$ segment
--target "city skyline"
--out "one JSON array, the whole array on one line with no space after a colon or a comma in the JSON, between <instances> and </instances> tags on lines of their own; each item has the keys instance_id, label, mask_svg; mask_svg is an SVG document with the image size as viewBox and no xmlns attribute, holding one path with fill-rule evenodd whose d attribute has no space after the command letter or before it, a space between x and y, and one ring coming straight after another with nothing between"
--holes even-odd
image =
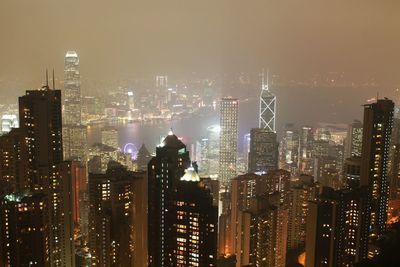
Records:
<instances>
[{"instance_id":1,"label":"city skyline","mask_svg":"<svg viewBox=\"0 0 400 267\"><path fill-rule=\"evenodd\" d=\"M152 1L60 0L16 1L4 0L0 3L0 165L0 267L337 267L400 267L400 101L399 50L400 2L364 0L326 2L317 0L289 1L257 0Z\"/></svg>"}]
</instances>

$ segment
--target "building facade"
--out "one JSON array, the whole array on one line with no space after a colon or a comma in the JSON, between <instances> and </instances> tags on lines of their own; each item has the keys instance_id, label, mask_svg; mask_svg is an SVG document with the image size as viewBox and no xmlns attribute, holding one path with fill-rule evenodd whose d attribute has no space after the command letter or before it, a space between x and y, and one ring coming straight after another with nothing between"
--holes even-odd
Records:
<instances>
[{"instance_id":1,"label":"building facade","mask_svg":"<svg viewBox=\"0 0 400 267\"><path fill-rule=\"evenodd\" d=\"M219 179L222 185L229 185L229 181L236 176L237 170L238 137L238 100L233 98L223 98L220 102L220 122L219 163Z\"/></svg>"}]
</instances>

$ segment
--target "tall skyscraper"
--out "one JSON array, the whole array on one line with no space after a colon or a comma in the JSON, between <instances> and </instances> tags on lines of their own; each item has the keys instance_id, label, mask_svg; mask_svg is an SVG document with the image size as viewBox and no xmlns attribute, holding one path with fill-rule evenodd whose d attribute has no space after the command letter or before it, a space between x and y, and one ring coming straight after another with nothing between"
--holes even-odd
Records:
<instances>
[{"instance_id":1,"label":"tall skyscraper","mask_svg":"<svg viewBox=\"0 0 400 267\"><path fill-rule=\"evenodd\" d=\"M362 144L362 140L363 126L361 122L356 120L351 124L350 123L348 130L346 139L345 144L345 158L356 156L360 157L361 156Z\"/></svg>"},{"instance_id":2,"label":"tall skyscraper","mask_svg":"<svg viewBox=\"0 0 400 267\"><path fill-rule=\"evenodd\" d=\"M389 151L392 129L394 104L392 100L386 99L378 99L376 103L368 104L364 106L363 138L362 147L361 172L361 186L367 186L369 190L368 194L369 208L368 216L370 233L371 238L378 237L385 232L387 215L389 189L388 170Z\"/></svg>"},{"instance_id":3,"label":"tall skyscraper","mask_svg":"<svg viewBox=\"0 0 400 267\"><path fill-rule=\"evenodd\" d=\"M47 188L49 185L49 175L53 166L61 163L63 159L62 142L61 99L61 90L51 90L47 85L39 90L27 90L25 96L19 97L19 107L20 127L24 134L26 139L27 151L27 178L32 188Z\"/></svg>"},{"instance_id":4,"label":"tall skyscraper","mask_svg":"<svg viewBox=\"0 0 400 267\"><path fill-rule=\"evenodd\" d=\"M50 184L49 189L44 191L48 193L49 209L49 218L50 232L49 230L50 258L51 266L58 267L62 267L75 266L75 250L73 236L74 232L73 211L73 205L72 172L71 162L63 161L65 162L52 166L49 179Z\"/></svg>"},{"instance_id":5,"label":"tall skyscraper","mask_svg":"<svg viewBox=\"0 0 400 267\"><path fill-rule=\"evenodd\" d=\"M19 109L21 125L20 128L25 139L26 152L22 153L26 156L26 184L28 184L32 191L38 191L42 192L48 196L49 221L50 227L48 238L49 248L50 266L74 266L73 222L72 209L72 190L71 173L68 167L69 163L63 161L61 106L61 90L51 89L46 85L42 89L26 91L26 95L19 98Z\"/></svg>"},{"instance_id":6,"label":"tall skyscraper","mask_svg":"<svg viewBox=\"0 0 400 267\"><path fill-rule=\"evenodd\" d=\"M318 188L317 184L314 181L313 177L309 175L301 175L295 178L295 180L291 182L290 189L289 213L288 226L288 242L287 246L289 250L299 251L303 251L305 247L306 235L306 222L308 211L308 201L312 200L316 197Z\"/></svg>"},{"instance_id":7,"label":"tall skyscraper","mask_svg":"<svg viewBox=\"0 0 400 267\"><path fill-rule=\"evenodd\" d=\"M245 175L241 175L231 180L230 197L230 221L224 228L220 228L220 238L225 247L223 248L224 254L235 254L237 261L236 266L284 266L285 262L287 231L290 172L282 170L274 170L267 174L259 175L250 173ZM267 264L265 258L268 258L269 263Z\"/></svg>"},{"instance_id":8,"label":"tall skyscraper","mask_svg":"<svg viewBox=\"0 0 400 267\"><path fill-rule=\"evenodd\" d=\"M64 159L69 160L78 160L86 164L88 155L87 136L87 127L83 125L64 125L63 128L63 147Z\"/></svg>"},{"instance_id":9,"label":"tall skyscraper","mask_svg":"<svg viewBox=\"0 0 400 267\"><path fill-rule=\"evenodd\" d=\"M43 266L75 266L75 261L73 235L72 187L71 174L68 162L63 162L61 107L61 91L49 88L48 83L39 90L28 90L25 95L19 98L20 129L14 129L0 139L2 155L0 157L2 185L6 184L3 193L13 196L21 194L18 192L33 192L32 195L41 194L45 196L39 203L20 203L18 202L30 198L12 197L19 209L25 205L28 212L28 205L39 205L39 209L46 207L45 215L46 221L41 230L36 229L34 224L30 229L25 223L22 227L26 227L23 231L31 231L43 235L46 248L43 254L44 259L32 260L32 264ZM22 210L18 210L20 217L25 220L26 213L22 214ZM21 263L15 265L22 266L29 264ZM32 217L38 215L34 213ZM30 241L31 245L35 243Z\"/></svg>"},{"instance_id":10,"label":"tall skyscraper","mask_svg":"<svg viewBox=\"0 0 400 267\"><path fill-rule=\"evenodd\" d=\"M313 129L309 126L304 126L301 128L300 137L300 143L299 164L299 170L300 174L306 174L311 175L313 172L313 159L312 157L314 136L312 130Z\"/></svg>"},{"instance_id":11,"label":"tall skyscraper","mask_svg":"<svg viewBox=\"0 0 400 267\"><path fill-rule=\"evenodd\" d=\"M285 127L281 143L280 150L280 168L284 169L291 172L295 175L298 173L299 155L299 147L300 143L298 130L296 130L292 124L287 124Z\"/></svg>"},{"instance_id":12,"label":"tall skyscraper","mask_svg":"<svg viewBox=\"0 0 400 267\"><path fill-rule=\"evenodd\" d=\"M51 225L49 225L47 200L45 195L41 193L14 193L3 196L0 200L0 266L39 266L50 267L50 252L48 238L48 233Z\"/></svg>"},{"instance_id":13,"label":"tall skyscraper","mask_svg":"<svg viewBox=\"0 0 400 267\"><path fill-rule=\"evenodd\" d=\"M18 191L22 191L29 188L29 184L27 180L27 166L28 162L27 153L27 146L24 133L21 128L15 128L8 133L0 137L0 195L9 194Z\"/></svg>"},{"instance_id":14,"label":"tall skyscraper","mask_svg":"<svg viewBox=\"0 0 400 267\"><path fill-rule=\"evenodd\" d=\"M250 134L250 146L249 159L248 172L254 173L255 172L264 172L266 173L270 171L278 168L278 161L279 155L277 138L275 132L272 132L266 129L252 128Z\"/></svg>"},{"instance_id":15,"label":"tall skyscraper","mask_svg":"<svg viewBox=\"0 0 400 267\"><path fill-rule=\"evenodd\" d=\"M79 57L75 51L68 51L65 56L64 75L64 109L65 107L64 116L64 125L77 125L81 124L81 99L80 82L79 61Z\"/></svg>"},{"instance_id":16,"label":"tall skyscraper","mask_svg":"<svg viewBox=\"0 0 400 267\"><path fill-rule=\"evenodd\" d=\"M213 204L213 197L210 191L200 179L193 167L189 167L185 172L185 174L180 180L177 187L176 200L176 226L174 230L176 237L171 242L175 252L176 264L166 266L216 266L217 254L217 247L218 207Z\"/></svg>"},{"instance_id":17,"label":"tall skyscraper","mask_svg":"<svg viewBox=\"0 0 400 267\"><path fill-rule=\"evenodd\" d=\"M368 231L368 223L365 219L367 210L367 188L362 188L346 189L334 191L330 188L325 188L321 195L315 200L308 202L309 210L307 218L306 260L306 267L323 266L352 266L357 262L367 258Z\"/></svg>"},{"instance_id":18,"label":"tall skyscraper","mask_svg":"<svg viewBox=\"0 0 400 267\"><path fill-rule=\"evenodd\" d=\"M156 149L156 156L150 161L148 170L149 174L148 203L148 240L149 266L216 266L217 236L217 208L213 204L213 196L200 180L195 168L190 165L189 153L183 143L171 132Z\"/></svg>"},{"instance_id":19,"label":"tall skyscraper","mask_svg":"<svg viewBox=\"0 0 400 267\"><path fill-rule=\"evenodd\" d=\"M213 177L217 177L219 173L219 163L220 135L221 129L219 125L212 125L207 128L207 147L206 151L207 171L207 175Z\"/></svg>"},{"instance_id":20,"label":"tall skyscraper","mask_svg":"<svg viewBox=\"0 0 400 267\"><path fill-rule=\"evenodd\" d=\"M174 226L176 222L175 203L175 190L180 179L184 174L184 170L189 167L190 163L189 153L186 149L186 146L171 131L161 144L156 149L156 156L151 159L148 166L148 177L149 181L148 196L148 246L149 266L157 267L164 266L169 266L177 258L172 258L175 253L174 248L170 243L175 235Z\"/></svg>"},{"instance_id":21,"label":"tall skyscraper","mask_svg":"<svg viewBox=\"0 0 400 267\"><path fill-rule=\"evenodd\" d=\"M143 173L136 173L129 171L120 164L110 161L106 174L90 174L89 179L89 198L90 202L89 221L89 246L94 264L101 266L144 266L146 261L135 264L135 260L139 260L138 257L146 258L146 240L142 236L138 236L138 226L143 233L147 230L140 225L148 220L144 219L146 209L142 209L141 206L145 200L141 198L142 194L138 194L143 188L138 188L138 183L143 181L144 178Z\"/></svg>"},{"instance_id":22,"label":"tall skyscraper","mask_svg":"<svg viewBox=\"0 0 400 267\"><path fill-rule=\"evenodd\" d=\"M230 180L236 176L237 170L236 171L237 158L238 148L237 150L238 134L238 100L233 98L227 97L229 98L222 98L220 102L220 144L219 171L219 180L221 183L221 185L228 185Z\"/></svg>"},{"instance_id":23,"label":"tall skyscraper","mask_svg":"<svg viewBox=\"0 0 400 267\"><path fill-rule=\"evenodd\" d=\"M262 73L262 82L260 98L260 105L259 124L259 128L266 129L272 132L276 132L276 126L275 122L276 116L276 97L269 89L269 81L267 76L267 84L265 84L264 77L264 73Z\"/></svg>"}]
</instances>

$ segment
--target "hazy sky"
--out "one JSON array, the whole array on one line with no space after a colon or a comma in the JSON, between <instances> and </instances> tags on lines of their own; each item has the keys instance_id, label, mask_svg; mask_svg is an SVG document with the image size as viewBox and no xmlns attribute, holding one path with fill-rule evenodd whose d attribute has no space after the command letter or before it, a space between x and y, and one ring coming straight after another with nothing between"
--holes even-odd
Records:
<instances>
[{"instance_id":1,"label":"hazy sky","mask_svg":"<svg viewBox=\"0 0 400 267\"><path fill-rule=\"evenodd\" d=\"M98 79L117 78L120 74L157 73L180 73L185 71L222 72L237 70L256 70L267 65L276 72L295 77L307 77L316 72L343 71L356 78L373 77L391 82L400 81L400 0L374 0L241 0L141 0L0 0L0 79L17 78L24 80L42 80L43 69L55 67L61 79L65 50L77 50L81 58L82 73L88 79Z\"/></svg>"}]
</instances>

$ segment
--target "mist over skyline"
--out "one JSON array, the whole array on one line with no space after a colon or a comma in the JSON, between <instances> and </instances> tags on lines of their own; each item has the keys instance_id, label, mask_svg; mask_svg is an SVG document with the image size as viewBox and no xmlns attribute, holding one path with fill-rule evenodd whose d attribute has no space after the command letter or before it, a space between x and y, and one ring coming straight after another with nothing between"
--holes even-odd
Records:
<instances>
[{"instance_id":1,"label":"mist over skyline","mask_svg":"<svg viewBox=\"0 0 400 267\"><path fill-rule=\"evenodd\" d=\"M139 1L122 0L109 5L109 1L19 1L3 0L0 4L0 56L1 60L0 79L15 78L26 81L26 87L34 86L30 80L39 80L45 68L56 68L57 76L61 76L64 53L68 50L76 50L81 57L83 78L116 80L133 75L165 73L172 75L183 75L194 71L208 75L216 73L221 74L240 71L258 71L263 67L268 67L275 72L293 79L306 79L316 73L333 72L344 72L349 78L366 80L374 78L381 83L390 84L399 82L397 67L400 57L398 50L400 39L397 33L400 25L400 19L397 13L400 3L396 1L346 1L324 2L311 0L307 1L248 1L244 6L242 1Z\"/></svg>"}]
</instances>

